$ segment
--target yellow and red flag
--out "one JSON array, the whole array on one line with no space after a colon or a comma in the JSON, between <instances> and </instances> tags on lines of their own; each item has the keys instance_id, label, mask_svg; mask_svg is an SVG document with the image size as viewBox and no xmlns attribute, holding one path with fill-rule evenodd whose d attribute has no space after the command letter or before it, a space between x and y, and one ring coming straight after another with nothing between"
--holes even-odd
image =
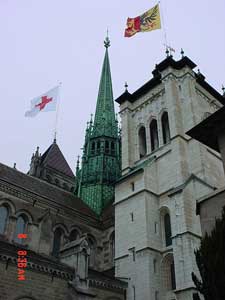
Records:
<instances>
[{"instance_id":1,"label":"yellow and red flag","mask_svg":"<svg viewBox=\"0 0 225 300\"><path fill-rule=\"evenodd\" d=\"M140 16L133 18L128 18L127 21L127 29L126 27L124 36L126 37L130 37L137 33L138 32L143 32L150 31L161 28L161 22L160 17L159 4L158 4Z\"/></svg>"}]
</instances>

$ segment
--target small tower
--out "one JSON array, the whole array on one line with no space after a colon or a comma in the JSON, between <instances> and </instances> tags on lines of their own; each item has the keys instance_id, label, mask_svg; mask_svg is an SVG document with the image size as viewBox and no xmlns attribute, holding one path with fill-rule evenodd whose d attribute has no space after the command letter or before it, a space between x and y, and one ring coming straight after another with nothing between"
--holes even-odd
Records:
<instances>
[{"instance_id":1,"label":"small tower","mask_svg":"<svg viewBox=\"0 0 225 300\"><path fill-rule=\"evenodd\" d=\"M106 50L102 70L98 95L96 108L94 122L90 121L87 125L83 152L81 169L77 169L76 194L99 215L101 214L103 208L110 202L114 201L114 186L116 181L120 175L120 139L118 127L118 122L116 119L114 108L111 76L108 51L110 44L109 38L107 36L104 43Z\"/></svg>"},{"instance_id":2,"label":"small tower","mask_svg":"<svg viewBox=\"0 0 225 300\"><path fill-rule=\"evenodd\" d=\"M49 183L57 186L67 191L74 192L74 175L65 158L56 142L55 138L53 142L50 146L44 153L42 156L39 152L39 148L38 146L36 152L32 155L30 167L28 174L31 176L36 177Z\"/></svg>"}]
</instances>

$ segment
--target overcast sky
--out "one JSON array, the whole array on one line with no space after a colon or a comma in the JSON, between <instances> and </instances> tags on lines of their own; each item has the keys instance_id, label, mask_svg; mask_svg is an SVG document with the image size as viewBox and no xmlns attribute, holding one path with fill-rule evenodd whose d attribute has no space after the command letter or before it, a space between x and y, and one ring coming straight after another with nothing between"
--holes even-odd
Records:
<instances>
[{"instance_id":1,"label":"overcast sky","mask_svg":"<svg viewBox=\"0 0 225 300\"><path fill-rule=\"evenodd\" d=\"M75 170L76 156L82 153L80 149L83 145L86 122L90 119L90 114L95 112L95 108L104 53L103 41L108 27L111 44L109 51L113 84L114 98L118 97L124 90L124 81L128 82L130 92L134 91L151 78L154 66L165 58L164 39L163 29L145 33L139 33L129 39L123 37L127 17L136 17L155 5L157 1L147 0L115 0L111 1L95 0L0 0L0 70L1 116L0 120L1 136L1 151L0 162L12 166L15 161L19 170L27 172L32 154L38 145L43 154L53 140L55 116L54 112L41 113L34 118L24 118L24 112L30 108L30 100L52 88L60 81L62 82L57 142L72 169ZM176 51L174 58L180 59L180 48L184 49L186 55L196 63L210 84L221 93L221 84L225 84L225 0L161 0L163 16L169 43Z\"/></svg>"}]
</instances>

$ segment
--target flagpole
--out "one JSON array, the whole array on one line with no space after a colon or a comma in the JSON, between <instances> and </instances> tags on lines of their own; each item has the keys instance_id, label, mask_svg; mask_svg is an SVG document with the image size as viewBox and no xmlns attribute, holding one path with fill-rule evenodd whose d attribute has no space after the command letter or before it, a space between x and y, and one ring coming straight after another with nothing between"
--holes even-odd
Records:
<instances>
[{"instance_id":1,"label":"flagpole","mask_svg":"<svg viewBox=\"0 0 225 300\"><path fill-rule=\"evenodd\" d=\"M61 91L61 87L62 83L60 82L59 81L58 88L58 95L56 111L55 121L54 130L54 141L56 144L57 132L58 123L59 109L60 99Z\"/></svg>"},{"instance_id":2,"label":"flagpole","mask_svg":"<svg viewBox=\"0 0 225 300\"><path fill-rule=\"evenodd\" d=\"M164 43L166 47L166 51L167 49L168 42L167 38L166 25L165 27L164 14L163 9L162 0L161 0L157 3L159 3L161 8L162 24L163 31L164 37Z\"/></svg>"}]
</instances>

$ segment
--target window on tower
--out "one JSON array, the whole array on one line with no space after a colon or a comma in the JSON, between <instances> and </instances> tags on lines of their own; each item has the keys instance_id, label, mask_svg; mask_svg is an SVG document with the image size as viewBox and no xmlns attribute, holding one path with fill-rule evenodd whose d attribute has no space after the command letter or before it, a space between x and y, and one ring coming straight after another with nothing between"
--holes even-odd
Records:
<instances>
[{"instance_id":1,"label":"window on tower","mask_svg":"<svg viewBox=\"0 0 225 300\"><path fill-rule=\"evenodd\" d=\"M100 146L100 141L98 141L97 144L97 154L100 154L100 148L101 144Z\"/></svg>"},{"instance_id":2,"label":"window on tower","mask_svg":"<svg viewBox=\"0 0 225 300\"><path fill-rule=\"evenodd\" d=\"M111 142L111 154L114 155L115 155L115 143L113 142Z\"/></svg>"},{"instance_id":3,"label":"window on tower","mask_svg":"<svg viewBox=\"0 0 225 300\"><path fill-rule=\"evenodd\" d=\"M166 247L172 245L172 240L171 236L172 236L171 228L171 224L170 217L169 213L166 213L164 217L164 221L165 237L165 241Z\"/></svg>"},{"instance_id":4,"label":"window on tower","mask_svg":"<svg viewBox=\"0 0 225 300\"><path fill-rule=\"evenodd\" d=\"M114 262L115 252L115 232L111 232L113 233L110 235L110 253L111 261Z\"/></svg>"},{"instance_id":5,"label":"window on tower","mask_svg":"<svg viewBox=\"0 0 225 300\"><path fill-rule=\"evenodd\" d=\"M153 151L157 149L158 149L159 146L158 131L157 121L154 119L153 119L150 124L150 130L151 146L151 150Z\"/></svg>"},{"instance_id":6,"label":"window on tower","mask_svg":"<svg viewBox=\"0 0 225 300\"><path fill-rule=\"evenodd\" d=\"M139 140L139 152L140 158L144 157L145 156L147 151L146 140L146 131L144 126L142 126L139 130L138 134Z\"/></svg>"},{"instance_id":7,"label":"window on tower","mask_svg":"<svg viewBox=\"0 0 225 300\"><path fill-rule=\"evenodd\" d=\"M94 155L95 153L95 142L92 142L91 145L91 155Z\"/></svg>"},{"instance_id":8,"label":"window on tower","mask_svg":"<svg viewBox=\"0 0 225 300\"><path fill-rule=\"evenodd\" d=\"M105 141L105 153L108 154L109 154L110 151L109 146L109 141Z\"/></svg>"},{"instance_id":9,"label":"window on tower","mask_svg":"<svg viewBox=\"0 0 225 300\"><path fill-rule=\"evenodd\" d=\"M163 142L165 144L169 142L170 140L170 131L169 124L168 113L166 112L164 112L161 119L162 126Z\"/></svg>"}]
</instances>

